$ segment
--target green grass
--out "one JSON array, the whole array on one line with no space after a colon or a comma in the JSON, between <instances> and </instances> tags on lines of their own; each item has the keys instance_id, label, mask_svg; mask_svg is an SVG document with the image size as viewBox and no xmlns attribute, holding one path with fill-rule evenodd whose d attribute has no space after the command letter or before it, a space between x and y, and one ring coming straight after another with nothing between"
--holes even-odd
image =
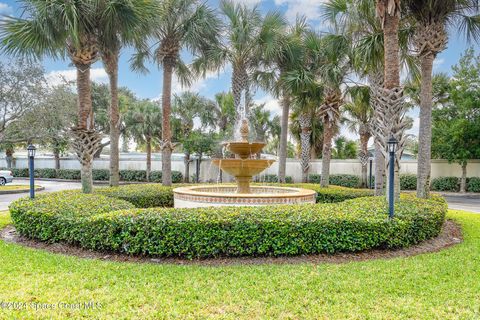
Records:
<instances>
[{"instance_id":1,"label":"green grass","mask_svg":"<svg viewBox=\"0 0 480 320\"><path fill-rule=\"evenodd\" d=\"M464 229L465 242L442 252L413 257L350 263L338 265L328 264L281 265L191 266L140 264L98 261L58 255L0 242L0 301L11 301L53 303L63 302L74 303L92 301L100 303L102 309L90 310L31 310L15 311L0 309L0 319L7 318L31 319L42 318L70 318L153 319L332 319L458 319L480 319L480 215L457 211L451 211L448 216L461 223ZM0 213L0 227L10 223L7 213Z\"/></svg>"}]
</instances>

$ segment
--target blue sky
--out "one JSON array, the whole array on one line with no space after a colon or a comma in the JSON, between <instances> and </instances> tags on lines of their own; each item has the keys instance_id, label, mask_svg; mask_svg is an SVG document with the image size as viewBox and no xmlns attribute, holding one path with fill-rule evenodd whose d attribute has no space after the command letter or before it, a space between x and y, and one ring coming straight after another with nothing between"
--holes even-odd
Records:
<instances>
[{"instance_id":1,"label":"blue sky","mask_svg":"<svg viewBox=\"0 0 480 320\"><path fill-rule=\"evenodd\" d=\"M148 65L150 71L147 75L135 73L130 70L128 61L133 51L127 49L122 53L119 74L119 84L128 88L141 98L156 98L161 95L162 75L154 64ZM319 21L321 0L268 0L264 1L248 0L238 0L249 5L258 3L262 11L277 10L283 12L288 20L293 21L297 15L305 15L312 26L317 29L325 29L324 25ZM197 91L208 97L213 97L217 92L228 91L230 87L230 72L228 66L225 71L218 74L211 74L206 79L202 79L193 84L192 88L182 88L178 83L174 83L173 88L174 93L184 90ZM451 72L451 66L457 62L461 54L467 47L465 39L451 33L448 48L437 57L434 66L434 72ZM48 74L49 81L53 82L58 81L60 75L70 79L74 79L75 71L68 61L55 61L47 58L43 60L43 64ZM267 108L274 113L280 113L278 102L265 92L257 91L255 98L257 102L266 103ZM17 15L21 12L19 2L11 0L0 1L0 14ZM107 82L107 76L100 61L98 62L92 68L92 80L100 82ZM210 6L218 8L218 0L209 0ZM410 132L416 135L418 130L418 120ZM3 62L9 61L9 57L1 56ZM347 132L342 132L352 138L356 138ZM414 111L411 115L416 118L418 113ZM480 46L476 45L477 53Z\"/></svg>"}]
</instances>

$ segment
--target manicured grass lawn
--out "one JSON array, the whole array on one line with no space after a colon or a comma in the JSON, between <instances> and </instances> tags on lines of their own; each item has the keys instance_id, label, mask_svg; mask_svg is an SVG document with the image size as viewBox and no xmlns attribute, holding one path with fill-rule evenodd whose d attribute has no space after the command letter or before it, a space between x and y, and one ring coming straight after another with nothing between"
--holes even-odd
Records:
<instances>
[{"instance_id":1,"label":"manicured grass lawn","mask_svg":"<svg viewBox=\"0 0 480 320\"><path fill-rule=\"evenodd\" d=\"M480 319L480 215L452 210L448 216L463 224L465 242L442 252L413 257L350 263L339 265L326 264L316 265L244 265L217 267L142 264L107 262L62 256L0 242L0 302L5 301L53 303L57 306L58 302L76 303L93 301L101 304L101 308L92 310L33 310L13 311L0 308L0 318L49 318L58 319L87 317L121 319L172 319L218 319L377 319ZM6 212L0 214L0 228L11 222Z\"/></svg>"}]
</instances>

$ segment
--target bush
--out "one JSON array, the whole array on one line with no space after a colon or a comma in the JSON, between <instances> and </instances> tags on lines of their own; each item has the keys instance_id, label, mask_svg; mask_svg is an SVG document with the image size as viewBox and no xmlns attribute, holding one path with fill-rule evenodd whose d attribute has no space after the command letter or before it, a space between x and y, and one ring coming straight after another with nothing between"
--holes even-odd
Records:
<instances>
[{"instance_id":1,"label":"bush","mask_svg":"<svg viewBox=\"0 0 480 320\"><path fill-rule=\"evenodd\" d=\"M93 169L92 172L92 176L93 180L98 181L109 181L110 177L110 170L106 169Z\"/></svg>"},{"instance_id":2,"label":"bush","mask_svg":"<svg viewBox=\"0 0 480 320\"><path fill-rule=\"evenodd\" d=\"M278 183L279 181L278 175L274 174L267 174L263 175L255 176L254 179L255 182L270 183ZM285 179L286 183L292 183L293 181L293 180L291 176L285 176Z\"/></svg>"},{"instance_id":3,"label":"bush","mask_svg":"<svg viewBox=\"0 0 480 320\"><path fill-rule=\"evenodd\" d=\"M58 179L75 180L80 180L81 178L81 174L80 170L72 169L59 169L57 172L57 177Z\"/></svg>"},{"instance_id":4,"label":"bush","mask_svg":"<svg viewBox=\"0 0 480 320\"><path fill-rule=\"evenodd\" d=\"M313 190L317 192L316 203L334 203L341 202L347 200L363 197L373 196L373 190L367 189L357 189L349 188L338 186L330 186L327 188L323 188L318 184L293 184L285 186L293 187L309 189Z\"/></svg>"},{"instance_id":5,"label":"bush","mask_svg":"<svg viewBox=\"0 0 480 320\"><path fill-rule=\"evenodd\" d=\"M105 196L124 200L129 202L139 208L164 207L173 207L173 187L166 187L159 184L133 184L119 187L110 187L96 188L94 192Z\"/></svg>"},{"instance_id":6,"label":"bush","mask_svg":"<svg viewBox=\"0 0 480 320\"><path fill-rule=\"evenodd\" d=\"M329 178L329 184L334 185L352 188L357 188L360 184L360 177L354 175L344 174L332 174ZM310 174L309 177L309 182L312 183L317 183L319 184L321 179L321 175L319 174Z\"/></svg>"},{"instance_id":7,"label":"bush","mask_svg":"<svg viewBox=\"0 0 480 320\"><path fill-rule=\"evenodd\" d=\"M401 190L416 190L417 186L417 179L416 175L412 174L403 174L401 175L400 176L400 186Z\"/></svg>"},{"instance_id":8,"label":"bush","mask_svg":"<svg viewBox=\"0 0 480 320\"><path fill-rule=\"evenodd\" d=\"M52 178L50 179L56 178L57 174L56 170L55 169L47 168L44 168L40 169L35 169L34 172L35 177L40 178Z\"/></svg>"},{"instance_id":9,"label":"bush","mask_svg":"<svg viewBox=\"0 0 480 320\"><path fill-rule=\"evenodd\" d=\"M120 179L123 181L127 181L134 182L132 181L142 182L146 181L146 171L144 170L120 170Z\"/></svg>"},{"instance_id":10,"label":"bush","mask_svg":"<svg viewBox=\"0 0 480 320\"><path fill-rule=\"evenodd\" d=\"M62 241L79 245L84 248L142 255L199 258L223 256L274 256L357 251L378 248L396 248L409 246L439 234L447 211L446 203L442 199L424 200L406 194L396 205L396 217L393 221L387 218L387 203L383 197L372 197L355 199L333 204L288 205L255 207L225 207L182 209L164 208L132 209L128 203L118 199L76 193L69 191L39 196L34 200L22 199L10 204L12 218L20 234L42 240L55 242Z\"/></svg>"},{"instance_id":11,"label":"bush","mask_svg":"<svg viewBox=\"0 0 480 320\"><path fill-rule=\"evenodd\" d=\"M480 177L472 177L468 179L467 184L467 191L470 192L480 192Z\"/></svg>"},{"instance_id":12,"label":"bush","mask_svg":"<svg viewBox=\"0 0 480 320\"><path fill-rule=\"evenodd\" d=\"M458 192L460 189L460 179L456 177L440 177L432 180L431 186L431 190L436 191L441 191Z\"/></svg>"}]
</instances>

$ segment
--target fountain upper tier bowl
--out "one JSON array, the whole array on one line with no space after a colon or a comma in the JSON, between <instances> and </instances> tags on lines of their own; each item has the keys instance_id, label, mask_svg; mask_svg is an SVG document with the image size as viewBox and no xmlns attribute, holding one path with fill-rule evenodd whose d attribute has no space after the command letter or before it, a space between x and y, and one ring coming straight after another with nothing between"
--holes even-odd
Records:
<instances>
[{"instance_id":1,"label":"fountain upper tier bowl","mask_svg":"<svg viewBox=\"0 0 480 320\"><path fill-rule=\"evenodd\" d=\"M247 159L252 155L254 155L260 152L266 144L262 142L253 142L251 143L243 141L234 141L232 142L228 142L224 143L228 150L237 155L242 159Z\"/></svg>"},{"instance_id":2,"label":"fountain upper tier bowl","mask_svg":"<svg viewBox=\"0 0 480 320\"><path fill-rule=\"evenodd\" d=\"M268 186L250 186L251 193L245 194L241 194L237 193L237 185L205 185L201 186L193 186L176 188L174 191L175 208L190 208L201 207L224 206L257 206L287 204L304 204L316 202L316 192L311 190L296 188Z\"/></svg>"},{"instance_id":3,"label":"fountain upper tier bowl","mask_svg":"<svg viewBox=\"0 0 480 320\"><path fill-rule=\"evenodd\" d=\"M256 175L262 172L273 164L276 160L258 159L213 159L212 163L217 166L222 170L235 177L251 177Z\"/></svg>"}]
</instances>

